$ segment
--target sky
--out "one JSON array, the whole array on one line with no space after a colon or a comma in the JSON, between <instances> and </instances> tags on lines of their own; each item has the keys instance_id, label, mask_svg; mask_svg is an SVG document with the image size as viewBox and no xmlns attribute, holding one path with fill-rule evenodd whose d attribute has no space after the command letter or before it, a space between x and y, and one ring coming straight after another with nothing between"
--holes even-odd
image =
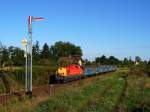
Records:
<instances>
[{"instance_id":1,"label":"sky","mask_svg":"<svg viewBox=\"0 0 150 112\"><path fill-rule=\"evenodd\" d=\"M108 56L112 55L122 59L125 57L132 57L139 56L145 60L150 60L150 0L0 0L0 40L4 45L8 46L13 45L22 48L21 44L21 40L25 38L29 39L28 31L28 27L27 20L28 16L39 17L46 18L42 21L33 22L33 41L39 41L41 46L46 42L51 46L57 41L68 41L82 47L83 53L83 58L92 59L98 56L104 55Z\"/></svg>"}]
</instances>

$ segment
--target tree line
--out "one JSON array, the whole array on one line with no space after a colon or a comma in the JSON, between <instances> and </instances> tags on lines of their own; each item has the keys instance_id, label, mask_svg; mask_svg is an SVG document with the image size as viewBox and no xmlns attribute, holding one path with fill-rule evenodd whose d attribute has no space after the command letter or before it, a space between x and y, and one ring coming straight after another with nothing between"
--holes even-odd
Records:
<instances>
[{"instance_id":1,"label":"tree line","mask_svg":"<svg viewBox=\"0 0 150 112\"><path fill-rule=\"evenodd\" d=\"M81 46L77 46L69 42L65 42L59 41L55 43L56 44L49 46L46 42L41 48L38 41L36 41L32 48L33 60L33 64L36 65L51 65L55 64L59 57L66 57L71 55L72 56L76 55L81 56L82 56L82 51L80 47ZM12 46L7 47L1 44L0 42L0 66L20 66L24 65L25 61L24 52L21 48Z\"/></svg>"},{"instance_id":2,"label":"tree line","mask_svg":"<svg viewBox=\"0 0 150 112\"><path fill-rule=\"evenodd\" d=\"M55 43L56 44L49 46L46 42L41 48L38 41L36 41L33 45L32 51L33 55L33 65L48 65L48 66L52 65L52 66L56 65L59 58L60 57L78 56L82 56L83 55L81 47L69 42L65 42L59 41ZM18 47L11 46L7 47L1 44L0 42L0 66L23 66L25 63L24 50L23 50ZM87 61L89 60L85 60L83 61L87 64L107 65L116 65L122 67L131 67L137 63L137 64L143 62L139 56L136 56L134 61L130 58L125 58L122 60L119 59L114 56L105 57L107 56L103 55L101 55L103 56L96 57L94 61L93 62ZM148 62L145 63L150 63L150 61Z\"/></svg>"},{"instance_id":3,"label":"tree line","mask_svg":"<svg viewBox=\"0 0 150 112\"><path fill-rule=\"evenodd\" d=\"M134 61L130 58L124 58L123 60L119 60L119 59L113 56L109 56L108 58L104 55L100 56L102 57L96 57L95 62L95 63L103 65L116 65L122 67L126 67L124 66L129 67L130 67L134 65L135 63L135 61ZM141 60L141 58L137 56L135 60L136 60L136 62L140 62ZM140 60L137 60L138 59Z\"/></svg>"}]
</instances>

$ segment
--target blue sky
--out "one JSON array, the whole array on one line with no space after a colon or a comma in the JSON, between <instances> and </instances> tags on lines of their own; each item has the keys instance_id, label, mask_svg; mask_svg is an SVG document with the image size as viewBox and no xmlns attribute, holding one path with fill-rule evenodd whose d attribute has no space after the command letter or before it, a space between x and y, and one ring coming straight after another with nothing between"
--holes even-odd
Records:
<instances>
[{"instance_id":1,"label":"blue sky","mask_svg":"<svg viewBox=\"0 0 150 112\"><path fill-rule=\"evenodd\" d=\"M134 58L136 55L140 56L144 59L150 59L150 0L0 0L0 34L0 40L7 46L13 45L14 46L22 47L20 42L24 37L28 38L27 27L27 19L29 15L36 17L42 17L46 19L45 21L33 22L33 41L39 40L41 46L46 42L50 45L54 44L57 41L69 41L75 44L80 46L83 50L83 57L86 58L94 59L94 57L104 54L108 56L113 55L119 58L129 57L130 56Z\"/></svg>"}]
</instances>

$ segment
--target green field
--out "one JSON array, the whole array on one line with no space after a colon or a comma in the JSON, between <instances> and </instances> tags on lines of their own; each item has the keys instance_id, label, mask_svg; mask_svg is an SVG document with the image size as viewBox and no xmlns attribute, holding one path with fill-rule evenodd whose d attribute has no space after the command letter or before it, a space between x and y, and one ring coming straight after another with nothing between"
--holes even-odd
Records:
<instances>
[{"instance_id":1,"label":"green field","mask_svg":"<svg viewBox=\"0 0 150 112\"><path fill-rule=\"evenodd\" d=\"M8 106L5 106L5 111L1 106L1 111L6 112L4 111L16 112L20 112L20 110L23 112L115 112L119 111L124 110L124 112L137 112L143 110L145 111L143 112L149 112L150 110L150 78L142 76L136 76L132 75L127 77L127 78L122 77L123 73L119 71L119 72L110 73L103 75L82 80L68 84L65 86L58 89L49 96L43 97L39 99L34 99L30 100L26 98L22 101L13 100L6 105Z\"/></svg>"},{"instance_id":2,"label":"green field","mask_svg":"<svg viewBox=\"0 0 150 112\"><path fill-rule=\"evenodd\" d=\"M7 84L9 87L11 92L21 91L24 90L25 84L25 68L23 67L6 67L2 69L0 69L0 71L4 71L3 74L3 75L6 79L8 82L8 84ZM56 72L56 67L42 66L33 66L33 87L39 86L47 84L49 84L49 75L50 73L54 73L55 70ZM2 76L0 73L0 94L6 93L6 89L4 88L6 88L3 81Z\"/></svg>"}]
</instances>

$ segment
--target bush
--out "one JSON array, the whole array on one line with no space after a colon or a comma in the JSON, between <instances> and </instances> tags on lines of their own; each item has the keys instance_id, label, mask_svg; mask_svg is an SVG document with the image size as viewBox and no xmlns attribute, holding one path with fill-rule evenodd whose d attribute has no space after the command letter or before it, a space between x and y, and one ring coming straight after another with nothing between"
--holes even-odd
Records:
<instances>
[{"instance_id":1,"label":"bush","mask_svg":"<svg viewBox=\"0 0 150 112\"><path fill-rule=\"evenodd\" d=\"M131 68L129 74L132 75L139 75L137 76L149 75L150 73L150 66L146 63L140 63L140 64Z\"/></svg>"}]
</instances>

